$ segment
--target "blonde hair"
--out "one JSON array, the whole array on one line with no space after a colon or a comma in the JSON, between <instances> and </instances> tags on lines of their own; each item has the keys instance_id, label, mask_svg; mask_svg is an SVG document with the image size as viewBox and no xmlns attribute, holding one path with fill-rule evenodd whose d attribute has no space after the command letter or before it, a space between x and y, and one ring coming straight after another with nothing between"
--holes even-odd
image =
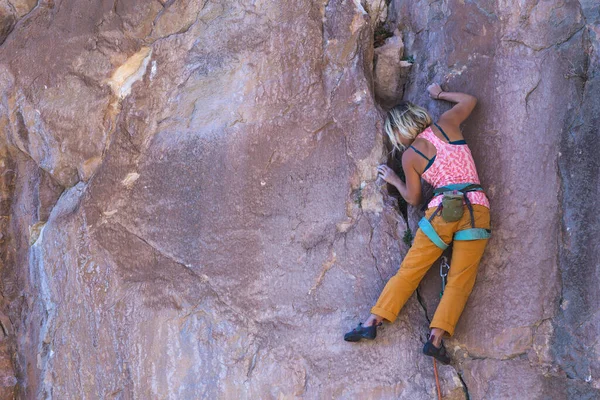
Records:
<instances>
[{"instance_id":1,"label":"blonde hair","mask_svg":"<svg viewBox=\"0 0 600 400\"><path fill-rule=\"evenodd\" d=\"M406 148L400 141L400 137L407 139L414 140L416 136L428 127L432 122L431 117L425 109L409 102L404 102L399 104L389 111L386 118L384 126L386 132L393 147L393 151L402 151Z\"/></svg>"}]
</instances>

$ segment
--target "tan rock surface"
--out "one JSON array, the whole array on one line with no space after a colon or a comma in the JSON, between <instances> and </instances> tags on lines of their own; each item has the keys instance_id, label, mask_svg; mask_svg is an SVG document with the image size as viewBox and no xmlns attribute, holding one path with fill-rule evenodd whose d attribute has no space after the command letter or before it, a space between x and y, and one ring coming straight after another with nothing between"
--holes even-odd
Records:
<instances>
[{"instance_id":1,"label":"tan rock surface","mask_svg":"<svg viewBox=\"0 0 600 400\"><path fill-rule=\"evenodd\" d=\"M434 269L394 324L381 330L376 342L354 345L342 341L343 333L365 317L387 279L394 274L408 246L403 240L408 226L414 230L420 212L409 207L407 222L375 176L375 166L386 158L382 135L383 115L374 95L377 79L372 31L380 18L367 13L382 4L376 1L104 2L89 3L44 0L27 14L20 13L0 49L0 237L3 308L13 327L0 344L0 391L21 398L191 399L196 398L315 398L432 399L435 395L432 363L420 351L440 288ZM588 245L599 227L597 213L577 200L598 195L597 129L598 101L598 6L590 1L503 2L436 2L392 0L384 15L390 32L398 28L406 50L415 59L405 88L398 82L393 93L429 107L436 117L448 106L426 99L425 88L432 80L478 95L481 104L464 128L492 202L494 231L474 292L454 338L448 344L457 363L440 368L442 391L446 399L547 398L594 398L600 391L597 347L584 352L598 325L598 249Z\"/></svg>"}]
</instances>

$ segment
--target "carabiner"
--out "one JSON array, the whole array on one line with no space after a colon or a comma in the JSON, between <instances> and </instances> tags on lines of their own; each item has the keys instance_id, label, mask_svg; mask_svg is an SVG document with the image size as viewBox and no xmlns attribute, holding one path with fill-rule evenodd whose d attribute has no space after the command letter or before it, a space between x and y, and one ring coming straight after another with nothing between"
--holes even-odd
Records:
<instances>
[{"instance_id":1,"label":"carabiner","mask_svg":"<svg viewBox=\"0 0 600 400\"><path fill-rule=\"evenodd\" d=\"M440 276L443 278L447 277L449 270L450 267L448 263L447 258L446 256L442 256L440 264Z\"/></svg>"},{"instance_id":2,"label":"carabiner","mask_svg":"<svg viewBox=\"0 0 600 400\"><path fill-rule=\"evenodd\" d=\"M446 256L442 256L440 264L440 272L442 288L441 287L440 298L441 298L445 289L446 284L446 280L449 270L450 267L448 263L447 258Z\"/></svg>"}]
</instances>

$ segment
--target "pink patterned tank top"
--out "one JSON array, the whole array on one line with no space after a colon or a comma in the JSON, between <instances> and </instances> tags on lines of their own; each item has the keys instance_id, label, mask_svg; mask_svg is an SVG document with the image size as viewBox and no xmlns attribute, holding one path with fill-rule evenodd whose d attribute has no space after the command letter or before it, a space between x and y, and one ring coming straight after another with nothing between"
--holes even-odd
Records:
<instances>
[{"instance_id":1,"label":"pink patterned tank top","mask_svg":"<svg viewBox=\"0 0 600 400\"><path fill-rule=\"evenodd\" d=\"M422 174L422 178L435 188L452 184L471 183L480 184L474 161L469 147L465 144L450 144L445 142L438 138L429 126L418 136L430 142L435 146L437 152L434 163ZM489 201L484 192L480 191L468 192L467 195L471 203L481 205L490 208ZM429 202L428 207L437 207L442 201L442 194L436 196Z\"/></svg>"}]
</instances>

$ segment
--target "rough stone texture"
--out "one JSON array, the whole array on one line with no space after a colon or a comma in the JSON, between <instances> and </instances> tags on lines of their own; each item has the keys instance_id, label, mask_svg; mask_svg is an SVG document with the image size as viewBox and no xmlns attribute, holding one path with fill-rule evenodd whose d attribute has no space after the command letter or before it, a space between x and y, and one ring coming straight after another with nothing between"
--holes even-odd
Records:
<instances>
[{"instance_id":1,"label":"rough stone texture","mask_svg":"<svg viewBox=\"0 0 600 400\"><path fill-rule=\"evenodd\" d=\"M13 361L15 350L15 334L9 314L12 281L6 272L14 269L14 260L11 256L10 241L10 229L9 231L12 198L16 174L15 165L8 152L8 147L1 141L0 146L0 268L1 275L0 288L0 399L10 399L14 397L15 389L17 382Z\"/></svg>"},{"instance_id":2,"label":"rough stone texture","mask_svg":"<svg viewBox=\"0 0 600 400\"><path fill-rule=\"evenodd\" d=\"M375 98L380 105L387 109L392 107L400 102L403 97L406 80L412 65L410 62L403 60L404 54L404 44L403 44L400 31L396 30L393 36L387 39L383 46L375 48L374 53L374 86Z\"/></svg>"},{"instance_id":3,"label":"rough stone texture","mask_svg":"<svg viewBox=\"0 0 600 400\"><path fill-rule=\"evenodd\" d=\"M477 109L464 126L464 133L474 153L482 181L490 194L494 235L483 261L475 288L450 346L454 348L457 366L473 398L596 398L600 395L597 341L594 337L598 326L598 247L590 245L598 230L598 217L584 201L598 196L598 162L592 155L598 150L597 135L598 98L592 95L594 85L598 84L598 4L577 1L471 2L452 1L433 3L429 9L424 2L394 0L389 24L403 26L406 51L415 55L414 77L406 89L405 97L418 100L440 113L447 106L427 101L423 88L432 80L443 81L446 89L468 91L480 99ZM422 286L421 293L429 313L433 312L436 303L434 294L439 291L437 270L432 270ZM571 298L573 306L565 304Z\"/></svg>"},{"instance_id":4,"label":"rough stone texture","mask_svg":"<svg viewBox=\"0 0 600 400\"><path fill-rule=\"evenodd\" d=\"M15 21L0 48L1 271L5 337L0 342L0 387L5 398L224 398L378 398L431 399L435 394L432 364L420 351L440 288L434 268L393 325L385 326L376 342L354 345L341 341L342 334L365 316L387 279L394 274L408 246L403 239L409 226L413 231L420 212L409 206L407 222L375 174L375 166L387 157L382 138L382 114L375 98L373 34L383 2L335 1L107 1L89 2L41 1L31 12L11 11ZM586 348L598 327L598 250L592 244L599 225L592 204L579 201L598 195L597 122L600 106L594 89L598 84L598 6L591 1L436 2L393 0L384 13L388 30L400 29L407 50L415 59L405 97L430 108L436 116L448 106L426 99L425 88L433 79L479 96L481 104L464 128L492 202L495 233L481 267L477 285L454 338L448 343L457 363L439 369L445 399L593 398L599 396L598 346Z\"/></svg>"},{"instance_id":5,"label":"rough stone texture","mask_svg":"<svg viewBox=\"0 0 600 400\"><path fill-rule=\"evenodd\" d=\"M369 15L372 27L375 28L380 25L382 25L386 22L388 15L388 8L389 0L366 0L360 3L364 10Z\"/></svg>"},{"instance_id":6,"label":"rough stone texture","mask_svg":"<svg viewBox=\"0 0 600 400\"><path fill-rule=\"evenodd\" d=\"M0 44L4 42L4 41L8 35L12 30L16 21L13 11L9 4L5 0L0 3Z\"/></svg>"},{"instance_id":7,"label":"rough stone texture","mask_svg":"<svg viewBox=\"0 0 600 400\"><path fill-rule=\"evenodd\" d=\"M37 4L38 0L0 0L0 45L3 43L14 28L18 20L23 17L33 9Z\"/></svg>"},{"instance_id":8,"label":"rough stone texture","mask_svg":"<svg viewBox=\"0 0 600 400\"><path fill-rule=\"evenodd\" d=\"M561 248L559 254L560 269L563 286L559 312L556 324L556 334L552 339L552 348L557 360L569 378L587 382L600 391L600 345L596 336L600 329L600 295L598 288L600 273L600 250L596 241L600 233L600 219L592 201L587 200L597 197L600 184L600 164L597 160L597 155L600 150L598 135L600 100L597 94L600 89L600 3L592 1L581 1L582 11L588 27L583 33L583 42L589 57L584 63L571 65L565 77L578 84L578 101L572 115L564 122L558 164L563 187L560 199L562 204Z\"/></svg>"}]
</instances>

